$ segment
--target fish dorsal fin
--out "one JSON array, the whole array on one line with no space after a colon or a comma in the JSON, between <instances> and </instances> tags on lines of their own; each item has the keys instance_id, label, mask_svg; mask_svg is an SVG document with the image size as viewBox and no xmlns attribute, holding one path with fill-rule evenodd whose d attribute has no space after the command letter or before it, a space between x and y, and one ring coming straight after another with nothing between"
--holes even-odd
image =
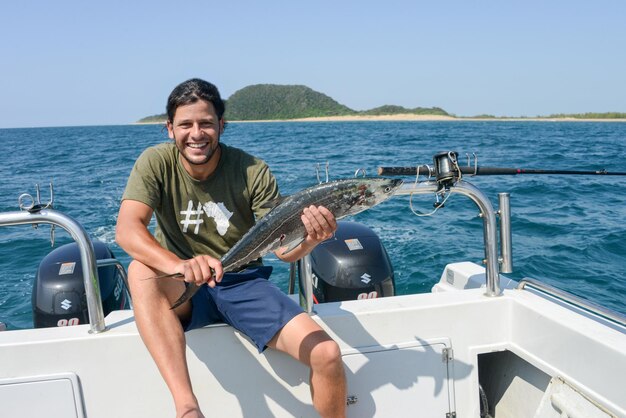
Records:
<instances>
[{"instance_id":1,"label":"fish dorsal fin","mask_svg":"<svg viewBox=\"0 0 626 418\"><path fill-rule=\"evenodd\" d=\"M265 209L272 209L280 205L287 197L288 196L280 196L278 197L273 199L261 205L260 208Z\"/></svg>"}]
</instances>

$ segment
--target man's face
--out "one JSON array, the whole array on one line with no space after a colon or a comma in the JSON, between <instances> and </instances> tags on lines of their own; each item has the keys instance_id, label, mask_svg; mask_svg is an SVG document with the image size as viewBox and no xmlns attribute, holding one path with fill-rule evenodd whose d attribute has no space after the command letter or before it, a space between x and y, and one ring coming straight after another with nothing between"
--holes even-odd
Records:
<instances>
[{"instance_id":1,"label":"man's face","mask_svg":"<svg viewBox=\"0 0 626 418\"><path fill-rule=\"evenodd\" d=\"M220 135L223 131L223 119L219 120L212 103L203 100L199 100L191 104L179 106L176 111L172 122L167 121L167 126L169 138L174 140L176 145L184 159L190 164L195 166L207 164L218 148ZM189 167L193 170L200 167Z\"/></svg>"}]
</instances>

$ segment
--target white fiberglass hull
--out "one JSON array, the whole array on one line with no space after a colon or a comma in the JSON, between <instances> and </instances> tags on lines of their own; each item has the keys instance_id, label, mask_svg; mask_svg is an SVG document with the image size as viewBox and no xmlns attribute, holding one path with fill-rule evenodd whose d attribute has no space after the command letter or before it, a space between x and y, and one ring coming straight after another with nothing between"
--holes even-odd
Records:
<instances>
[{"instance_id":1,"label":"white fiberglass hull","mask_svg":"<svg viewBox=\"0 0 626 418\"><path fill-rule=\"evenodd\" d=\"M480 382L497 416L550 417L570 407L585 411L582 416L626 416L626 397L621 380L626 370L626 335L623 330L529 291L509 289L500 297L486 297L482 288L459 290L471 276L474 281L484 270L468 262L449 266L433 293L317 305L315 319L340 343L346 368L350 398L349 417L480 417ZM173 417L173 404L167 389L138 334L131 311L115 311L106 318L108 331L92 336L87 326L0 332L0 415L28 417ZM228 326L218 325L188 332L188 355L193 385L203 409L213 416L316 417L310 399L307 368L283 354L270 350L260 355L248 340ZM574 395L557 388L561 381Z\"/></svg>"}]
</instances>

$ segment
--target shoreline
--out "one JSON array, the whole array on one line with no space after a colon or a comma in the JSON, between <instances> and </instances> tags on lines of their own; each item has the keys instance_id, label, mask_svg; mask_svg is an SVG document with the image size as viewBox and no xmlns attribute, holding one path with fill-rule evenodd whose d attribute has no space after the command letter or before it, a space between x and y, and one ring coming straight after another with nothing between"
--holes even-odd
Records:
<instances>
[{"instance_id":1,"label":"shoreline","mask_svg":"<svg viewBox=\"0 0 626 418\"><path fill-rule=\"evenodd\" d=\"M427 122L438 121L471 121L494 122L522 122L526 121L539 122L626 122L626 118L622 119L566 118L513 117L493 118L460 117L436 115L396 114L394 115L359 115L337 116L300 118L294 119L250 120L227 120L228 123L269 123L292 122L342 122L375 121L423 121ZM160 122L134 122L133 125L165 124L165 120Z\"/></svg>"}]
</instances>

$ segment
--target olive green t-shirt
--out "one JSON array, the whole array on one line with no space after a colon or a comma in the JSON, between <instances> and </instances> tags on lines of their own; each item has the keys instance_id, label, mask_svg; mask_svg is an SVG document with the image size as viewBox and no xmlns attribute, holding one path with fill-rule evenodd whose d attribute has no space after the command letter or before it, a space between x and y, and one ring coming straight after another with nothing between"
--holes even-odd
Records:
<instances>
[{"instance_id":1,"label":"olive green t-shirt","mask_svg":"<svg viewBox=\"0 0 626 418\"><path fill-rule=\"evenodd\" d=\"M183 259L188 259L198 255L207 255L220 258L254 225L255 221L270 210L261 206L267 202L279 196L276 180L265 162L239 149L221 144L221 156L216 170L208 179L200 181L191 177L180 162L179 152L174 143L163 143L146 149L137 160L130 174L122 200L128 199L143 202L154 210L157 222L155 237L162 246Z\"/></svg>"}]
</instances>

